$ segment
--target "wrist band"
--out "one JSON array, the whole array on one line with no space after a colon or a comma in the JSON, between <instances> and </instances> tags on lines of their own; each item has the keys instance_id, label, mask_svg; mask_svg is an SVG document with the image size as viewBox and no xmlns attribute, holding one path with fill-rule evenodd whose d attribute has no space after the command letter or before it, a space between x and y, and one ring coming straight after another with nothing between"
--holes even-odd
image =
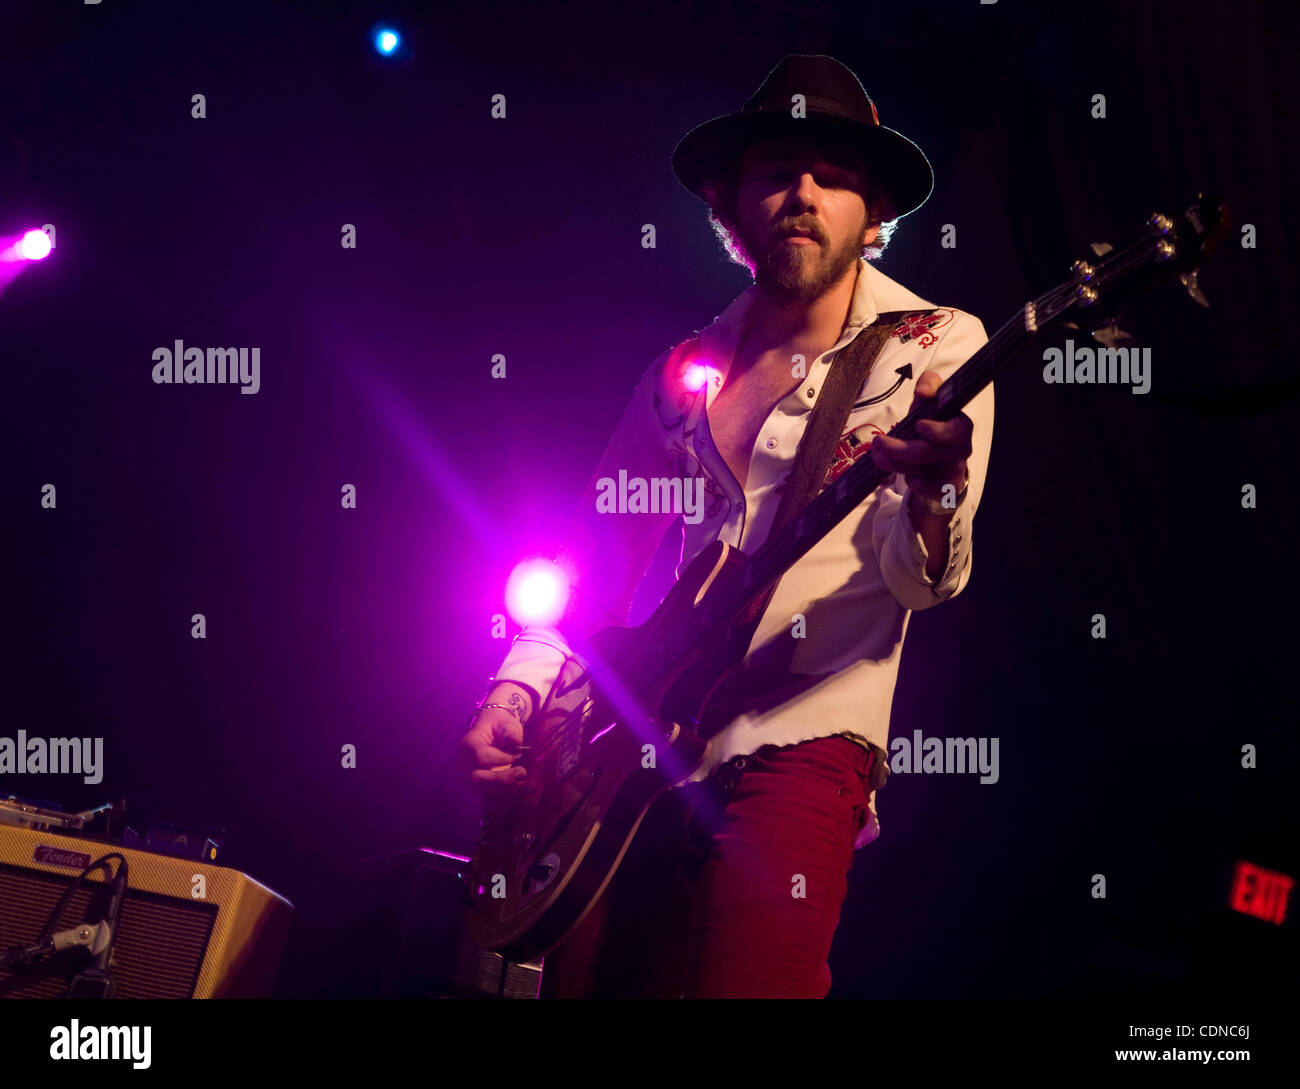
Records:
<instances>
[{"instance_id":1,"label":"wrist band","mask_svg":"<svg viewBox=\"0 0 1300 1089\"><path fill-rule=\"evenodd\" d=\"M498 679L496 675L488 677L482 699L487 699L498 684L510 684L520 689L527 696L531 710L535 713L540 707L541 699L536 689L522 682L505 678Z\"/></svg>"},{"instance_id":2,"label":"wrist band","mask_svg":"<svg viewBox=\"0 0 1300 1089\"><path fill-rule=\"evenodd\" d=\"M508 705L494 702L487 702L476 704L467 721L466 730L470 727L483 709L500 709L515 714L521 723L526 724L538 708L537 698L532 688L515 681L500 681L495 675L488 678L487 683L487 688L482 698L486 699L500 682L512 684L524 691L529 701L528 706L522 710L528 712L526 716L522 717L516 714L517 709Z\"/></svg>"},{"instance_id":3,"label":"wrist band","mask_svg":"<svg viewBox=\"0 0 1300 1089\"><path fill-rule=\"evenodd\" d=\"M515 709L508 706L497 703L486 703L475 707L466 723L466 731L470 728L482 710L491 708L502 709L514 714ZM520 751L530 750L532 746L525 744L517 746Z\"/></svg>"},{"instance_id":4,"label":"wrist band","mask_svg":"<svg viewBox=\"0 0 1300 1089\"><path fill-rule=\"evenodd\" d=\"M931 514L944 515L953 513L967 495L970 480L968 468L965 468L962 486L956 497L955 503L951 506L946 506L942 501L929 498L919 492L915 492L917 498Z\"/></svg>"}]
</instances>

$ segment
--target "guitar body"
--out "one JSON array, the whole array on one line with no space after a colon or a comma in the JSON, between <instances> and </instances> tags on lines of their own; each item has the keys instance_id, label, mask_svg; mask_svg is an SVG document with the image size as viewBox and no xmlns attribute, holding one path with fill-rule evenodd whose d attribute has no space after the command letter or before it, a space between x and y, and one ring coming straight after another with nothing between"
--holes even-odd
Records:
<instances>
[{"instance_id":1,"label":"guitar body","mask_svg":"<svg viewBox=\"0 0 1300 1089\"><path fill-rule=\"evenodd\" d=\"M689 778L703 760L708 742L694 726L719 680L743 657L753 631L742 624L727 639L661 669L646 667L718 577L744 563L743 554L717 541L692 563L652 616L638 628L609 627L592 639L594 667L571 656L525 731L529 779L515 800L486 810L468 875L472 905L469 920L469 939L514 961L529 961L553 948L584 916L607 886L648 809L664 790Z\"/></svg>"}]
</instances>

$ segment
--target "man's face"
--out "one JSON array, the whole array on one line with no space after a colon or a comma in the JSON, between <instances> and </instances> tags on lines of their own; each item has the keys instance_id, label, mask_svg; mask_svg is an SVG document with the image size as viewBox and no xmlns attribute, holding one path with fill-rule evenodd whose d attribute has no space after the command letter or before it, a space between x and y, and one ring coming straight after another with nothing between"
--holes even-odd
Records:
<instances>
[{"instance_id":1,"label":"man's face","mask_svg":"<svg viewBox=\"0 0 1300 1089\"><path fill-rule=\"evenodd\" d=\"M868 227L868 213L862 194L867 181L861 165L852 154L798 139L772 139L750 146L740 164L734 236L755 266L755 281L780 304L810 302L842 279L862 256L863 246L875 240L879 226ZM788 238L795 231L807 232L809 238Z\"/></svg>"}]
</instances>

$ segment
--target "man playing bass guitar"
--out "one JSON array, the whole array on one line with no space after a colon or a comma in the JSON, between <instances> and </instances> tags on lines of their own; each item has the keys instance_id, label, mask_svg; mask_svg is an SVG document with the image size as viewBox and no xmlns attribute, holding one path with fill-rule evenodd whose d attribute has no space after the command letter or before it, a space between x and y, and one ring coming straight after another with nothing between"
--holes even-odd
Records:
<instances>
[{"instance_id":1,"label":"man playing bass guitar","mask_svg":"<svg viewBox=\"0 0 1300 1089\"><path fill-rule=\"evenodd\" d=\"M573 638L625 621L634 593L667 529L683 514L682 570L710 543L722 540L748 554L768 539L801 440L838 353L887 314L891 318L825 474L828 484L868 453L889 478L783 575L763 613L740 671L719 705L727 710L698 770L654 802L615 876L587 916L545 957L543 996L825 997L831 984L827 961L856 851L879 835L876 795L884 780L892 698L910 613L953 598L971 579L973 521L985 483L993 425L992 384L947 422L922 421L913 440L890 439L884 434L987 341L983 325L970 314L929 303L872 267L898 220L927 200L934 182L929 164L917 145L883 126L857 76L830 56L791 56L778 63L741 112L701 124L682 140L672 158L678 180L709 205L709 219L730 255L749 269L755 282L705 330L657 358L643 375L587 489L563 557L579 578L564 629ZM551 687L572 645L558 628L528 627L518 636L463 739L471 782L489 796L505 797L527 777L519 761L525 726ZM698 500L680 510L623 503L626 480Z\"/></svg>"}]
</instances>

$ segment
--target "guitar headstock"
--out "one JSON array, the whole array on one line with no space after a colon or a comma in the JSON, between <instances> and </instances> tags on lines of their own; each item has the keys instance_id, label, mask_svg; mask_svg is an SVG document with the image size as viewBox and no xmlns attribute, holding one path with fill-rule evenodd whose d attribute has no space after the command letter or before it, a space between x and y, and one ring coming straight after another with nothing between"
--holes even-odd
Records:
<instances>
[{"instance_id":1,"label":"guitar headstock","mask_svg":"<svg viewBox=\"0 0 1300 1089\"><path fill-rule=\"evenodd\" d=\"M1160 214L1152 215L1147 224L1174 248L1172 261L1185 271L1197 268L1202 260L1212 254L1226 235L1231 225L1226 205L1199 194L1178 216L1171 218Z\"/></svg>"},{"instance_id":2,"label":"guitar headstock","mask_svg":"<svg viewBox=\"0 0 1300 1089\"><path fill-rule=\"evenodd\" d=\"M1072 267L1073 283L1062 287L1052 300L1058 313L1070 310L1072 320L1093 329L1113 325L1117 310L1158 281L1176 274L1194 300L1209 306L1195 279L1201 262L1213 253L1231 226L1228 211L1222 203L1199 194L1176 215L1156 213L1147 220L1145 234L1130 246L1117 250L1104 244L1094 244L1094 259L1077 261Z\"/></svg>"}]
</instances>

